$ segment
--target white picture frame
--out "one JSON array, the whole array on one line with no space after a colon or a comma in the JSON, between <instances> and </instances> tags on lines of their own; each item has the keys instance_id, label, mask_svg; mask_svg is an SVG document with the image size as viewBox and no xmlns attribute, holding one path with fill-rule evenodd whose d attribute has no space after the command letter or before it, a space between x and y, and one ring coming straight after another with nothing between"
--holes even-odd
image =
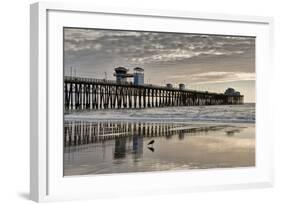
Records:
<instances>
[{"instance_id":1,"label":"white picture frame","mask_svg":"<svg viewBox=\"0 0 281 205\"><path fill-rule=\"evenodd\" d=\"M262 107L270 107L271 103L268 99L271 87L270 80L273 69L272 65L273 27L273 19L269 17L263 17L175 11L165 11L118 8L98 8L94 5L63 3L44 3L31 4L30 23L30 76L31 80L30 87L30 168L30 198L36 202L45 201L81 199L149 194L172 193L213 190L260 187L268 187L273 185L273 138L270 130L271 114ZM62 89L62 37L61 33L64 26L83 27L95 28L100 27L114 29L141 30L166 31L242 35L257 36L256 59L256 136L256 166L252 168L221 169L152 173L145 173L72 177L63 178L62 171L62 122L62 99L61 95ZM148 187L146 181L153 181ZM114 185L118 184L117 189Z\"/></svg>"}]
</instances>

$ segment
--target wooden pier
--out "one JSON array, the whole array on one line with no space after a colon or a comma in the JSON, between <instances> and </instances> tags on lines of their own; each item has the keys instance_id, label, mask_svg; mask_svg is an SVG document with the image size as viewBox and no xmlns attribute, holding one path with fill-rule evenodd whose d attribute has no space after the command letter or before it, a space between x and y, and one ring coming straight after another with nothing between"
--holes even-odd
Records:
<instances>
[{"instance_id":1,"label":"wooden pier","mask_svg":"<svg viewBox=\"0 0 281 205\"><path fill-rule=\"evenodd\" d=\"M133 85L132 83L126 82L118 83L114 81L99 79L72 77L64 77L64 104L65 110L104 109L139 108L167 107L170 106L199 106L237 104L243 104L244 96L242 95L226 95L222 93L205 92L186 89L172 88L161 86L147 84L141 85Z\"/></svg>"}]
</instances>

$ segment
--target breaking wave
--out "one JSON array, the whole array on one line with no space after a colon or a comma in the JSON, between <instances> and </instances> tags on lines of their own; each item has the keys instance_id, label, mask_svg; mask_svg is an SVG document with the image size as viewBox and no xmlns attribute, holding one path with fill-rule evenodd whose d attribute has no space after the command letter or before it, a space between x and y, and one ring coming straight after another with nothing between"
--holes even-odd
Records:
<instances>
[{"instance_id":1,"label":"breaking wave","mask_svg":"<svg viewBox=\"0 0 281 205\"><path fill-rule=\"evenodd\" d=\"M217 122L226 123L230 122L237 123L255 123L255 103L249 103L242 105L230 105L208 106L201 106L179 107L152 108L144 109L133 109L99 110L82 111L78 112L72 112L64 115L66 120L121 120L144 121L154 121L177 122Z\"/></svg>"}]
</instances>

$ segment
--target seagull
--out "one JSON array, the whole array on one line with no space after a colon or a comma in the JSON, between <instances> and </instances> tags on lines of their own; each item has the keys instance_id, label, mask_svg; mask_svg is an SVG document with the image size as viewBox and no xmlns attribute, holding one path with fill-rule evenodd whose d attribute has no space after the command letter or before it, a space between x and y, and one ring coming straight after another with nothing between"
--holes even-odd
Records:
<instances>
[{"instance_id":1,"label":"seagull","mask_svg":"<svg viewBox=\"0 0 281 205\"><path fill-rule=\"evenodd\" d=\"M155 141L153 140L152 140L146 145L152 145L152 147Z\"/></svg>"},{"instance_id":2,"label":"seagull","mask_svg":"<svg viewBox=\"0 0 281 205\"><path fill-rule=\"evenodd\" d=\"M152 147L146 147L152 152L154 152L154 148Z\"/></svg>"}]
</instances>

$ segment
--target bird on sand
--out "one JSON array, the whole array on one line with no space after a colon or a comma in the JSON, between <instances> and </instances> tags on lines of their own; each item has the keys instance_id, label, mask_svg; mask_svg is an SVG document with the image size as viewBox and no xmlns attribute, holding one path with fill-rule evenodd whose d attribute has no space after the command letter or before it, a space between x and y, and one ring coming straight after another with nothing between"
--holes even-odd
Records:
<instances>
[{"instance_id":1,"label":"bird on sand","mask_svg":"<svg viewBox=\"0 0 281 205\"><path fill-rule=\"evenodd\" d=\"M146 147L152 152L154 152L154 148L152 147Z\"/></svg>"},{"instance_id":2,"label":"bird on sand","mask_svg":"<svg viewBox=\"0 0 281 205\"><path fill-rule=\"evenodd\" d=\"M152 147L155 141L153 140L152 140L146 145L152 145Z\"/></svg>"}]
</instances>

